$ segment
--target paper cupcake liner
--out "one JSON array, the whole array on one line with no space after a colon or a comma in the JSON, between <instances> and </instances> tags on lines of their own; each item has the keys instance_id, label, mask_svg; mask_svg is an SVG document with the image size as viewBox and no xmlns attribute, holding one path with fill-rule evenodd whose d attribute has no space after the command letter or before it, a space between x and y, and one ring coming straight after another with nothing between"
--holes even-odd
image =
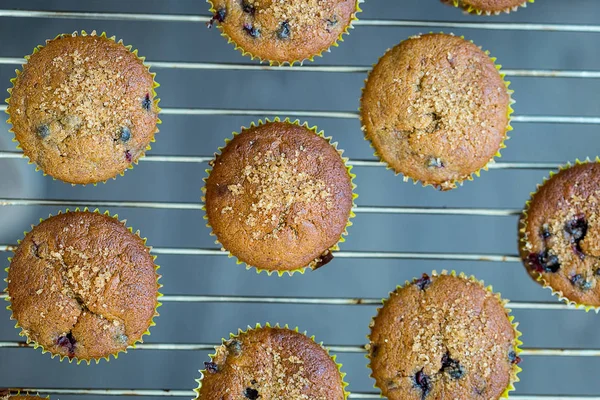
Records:
<instances>
[{"instance_id":1,"label":"paper cupcake liner","mask_svg":"<svg viewBox=\"0 0 600 400\"><path fill-rule=\"evenodd\" d=\"M50 395L43 397L38 393L37 392L33 393L25 391L23 391L20 389L12 389L8 388L10 389L0 389L0 400L7 400L13 398L17 396L36 396L43 399L50 399Z\"/></svg>"},{"instance_id":2,"label":"paper cupcake liner","mask_svg":"<svg viewBox=\"0 0 600 400\"><path fill-rule=\"evenodd\" d=\"M286 65L293 66L297 63L301 66L307 60L314 62L314 57L323 57L323 52L330 52L332 47L339 47L339 43L344 41L343 36L350 34L349 30L354 28L354 24L358 19L357 14L363 11L359 5L365 1L363 0L356 0L356 8L351 17L350 21L343 31L333 43L328 48L320 50L320 52L309 57L300 60L286 61L277 61L264 59L245 50L226 33L220 23L217 22L216 24L221 33L221 36L227 39L228 43L233 44L235 50L241 52L242 56L249 56L251 60L258 60L259 63L268 62L270 66L284 66ZM210 6L209 12L213 15L216 15L217 11L212 0L207 0ZM216 23L212 20L207 23L210 28Z\"/></svg>"},{"instance_id":3,"label":"paper cupcake liner","mask_svg":"<svg viewBox=\"0 0 600 400\"><path fill-rule=\"evenodd\" d=\"M503 13L509 14L508 13L517 11L520 7L525 8L527 7L528 3L534 3L536 0L523 0L523 3L513 7L509 7L503 10L499 11L492 11L482 10L470 5L464 4L462 0L442 0L442 2L449 5L454 7L463 9L467 13L480 15L484 14L488 16L495 15L499 15Z\"/></svg>"},{"instance_id":4,"label":"paper cupcake liner","mask_svg":"<svg viewBox=\"0 0 600 400\"><path fill-rule=\"evenodd\" d=\"M341 371L342 364L337 362L337 355L331 355L329 349L323 345L323 342L315 342L315 335L309 337L312 341L320 346L329 356L336 365L341 378L344 395L344 400L348 398L350 394L346 389L349 384L344 379L347 374ZM251 331L263 328L262 324L257 323L254 328L248 325L246 330L238 329L237 334L231 333L229 335L229 339L222 338L222 344L215 347L215 353L209 355L211 362L215 360L217 348L225 344L226 341L236 338ZM204 370L199 370L200 374L200 378L195 380L198 384L197 388L193 390L196 394L196 399L200 399L200 392L202 385L202 380L207 370L203 369ZM298 326L291 330L286 323L283 328L289 330L308 336L306 331L300 332ZM263 326L267 329L272 327L268 322ZM278 322L274 328L281 328Z\"/></svg>"},{"instance_id":5,"label":"paper cupcake liner","mask_svg":"<svg viewBox=\"0 0 600 400\"><path fill-rule=\"evenodd\" d=\"M520 347L523 343L519 338L523 335L518 329L519 323L514 321L514 316L510 314L512 310L506 306L510 300L502 299L501 294L494 292L491 285L485 286L484 280L478 280L474 275L468 276L463 273L458 274L453 270L449 272L447 270L443 270L438 274L436 270L432 270L431 277L446 275L462 278L471 282L478 284L500 301L506 311L509 321L514 329L515 335L513 346L517 359L518 360L522 350ZM523 369L514 362L511 374L509 384L500 397L500 399L509 398L509 393L515 390L514 384L520 381L518 374ZM376 316L372 318L369 327L371 330L375 323L375 319L392 294L401 289L415 282L419 278L413 278L413 281L405 281L405 286L397 285L395 290L389 293L387 298L382 299L382 307L378 308ZM368 343L365 347L367 351L365 357L369 360L367 367L371 370L370 377L376 379L373 375L370 360L370 347L371 339L370 332L367 336ZM383 397L381 390L375 384L373 387L380 391L380 397Z\"/></svg>"},{"instance_id":6,"label":"paper cupcake liner","mask_svg":"<svg viewBox=\"0 0 600 400\"><path fill-rule=\"evenodd\" d=\"M347 223L337 243L322 253L321 255L306 266L291 270L271 270L257 267L246 263L223 247L217 238L214 243L220 246L222 251L228 251L228 258L236 258L236 264L245 264L247 270L253 268L255 269L257 273L266 272L269 276L275 273L280 277L287 273L290 276L297 272L303 274L307 268L316 269L316 266L322 257L339 250L339 244L345 242L345 238L348 234L348 228L353 225L352 220L355 216L354 210L356 206L355 200L359 195L355 193L356 187L354 180L356 175L352 173L352 166L348 164L349 159L343 156L343 150L338 149L338 142L332 142L332 137L326 137L323 130L319 131L316 126L310 127L307 122L302 123L297 119L293 121L288 118L282 121L278 116L271 120L265 117L265 122L258 120L258 122L252 122L248 128L242 127L239 132L233 132L231 138L225 139L225 146L219 147L215 157L223 152L222 151L231 140L245 130L260 126L273 122L282 122L304 127L308 129L318 136L323 138L332 146L333 146L342 159L351 181L352 191L352 206ZM211 230L210 235L216 236L208 220L205 201L206 183L213 168L204 170L207 175L203 180L205 184L202 188L203 196L202 196L204 216L203 218L207 221L206 226Z\"/></svg>"},{"instance_id":7,"label":"paper cupcake liner","mask_svg":"<svg viewBox=\"0 0 600 400\"><path fill-rule=\"evenodd\" d=\"M153 105L156 109L157 115L159 115L161 110L158 105L160 100L157 96L156 89L161 85L155 81L156 73L150 71L150 66L145 63L145 57L139 56L137 48L132 51L132 45L124 45L122 38L117 42L115 36L108 37L106 33L102 32L99 37L105 38L122 45L142 62L145 68L151 75L153 79L153 86L151 89L153 100ZM22 73L22 70L15 69L16 76L10 80L12 87L7 90L10 97L4 100L8 105L5 111L9 116L6 122L12 127L8 130L13 134L12 142L17 143L16 150L23 151L21 146L16 137L12 124L10 116L10 100L15 83ZM52 41L67 37L88 36L86 31L82 30L80 33L76 31L71 34L59 34L53 39L47 39L46 44ZM44 45L37 45L34 49L31 55L24 56L26 63L21 66L24 69L31 56L35 54L45 47ZM24 153L22 157L27 159L29 164L35 164L35 170L42 172L43 176L49 176L41 168ZM151 150L151 145L149 144L137 159L131 163L137 165L139 160L144 157L146 152ZM159 132L158 125L163 122L157 117L157 124L150 143L155 143L155 135ZM127 168L112 179L116 180L117 176L123 176L128 169L133 169L133 165L130 164ZM62 181L74 187L78 185L85 186L88 184L76 184ZM97 36L96 30L93 30L89 36ZM92 185L96 186L100 182L96 182ZM51 176L53 180L60 180L58 179ZM100 181L105 184L108 180Z\"/></svg>"},{"instance_id":8,"label":"paper cupcake liner","mask_svg":"<svg viewBox=\"0 0 600 400\"><path fill-rule=\"evenodd\" d=\"M366 127L362 121L362 107L358 108L361 125L361 130L365 133L363 137L370 145L374 152L374 156L384 163L387 170L392 170L397 175L402 174L404 183L412 180L414 184L420 183L424 187L430 186L443 191L455 189L457 185L461 186L465 180L474 181L474 176L479 177L482 170L488 171L490 165L495 163L495 158L502 158L500 151L506 147L505 142L510 139L507 133L513 130L511 123L511 117L514 111L512 106L515 102L511 95L515 92L509 88L511 82L505 79L505 75L501 70L502 66L496 63L497 58L490 56L490 52L481 48L481 46L476 46L487 55L494 64L495 68L499 72L503 82L506 87L509 98L509 102L507 112L507 116L508 120L503 139L500 144L498 151L493 155L486 165L479 169L471 173L463 180L446 181L441 184L435 184L422 181L416 178L411 177L400 172L391 167L388 162L379 155L371 140L366 135ZM362 89L361 102L369 77L367 76ZM378 62L391 50L390 48L379 58ZM410 36L410 39L420 36L420 35ZM464 36L459 37L466 40ZM468 41L475 44L472 40ZM431 35L436 32L430 32ZM377 63L372 66L377 66ZM445 32L438 32L442 34ZM368 73L371 74L372 70ZM454 36L452 33L449 34Z\"/></svg>"},{"instance_id":9,"label":"paper cupcake liner","mask_svg":"<svg viewBox=\"0 0 600 400\"><path fill-rule=\"evenodd\" d=\"M553 295L558 297L558 299L575 308L584 308L586 312L593 310L598 314L600 311L600 306L587 305L582 303L578 303L565 297L562 291L553 289L546 279L544 279L542 274L534 270L528 259L529 252L526 248L527 242L527 222L528 212L533 198L546 183L555 175L559 172L568 169L574 165L568 162L564 165L560 166L558 172L550 171L549 176L544 178L542 183L537 185L535 191L530 193L530 199L526 202L525 207L521 215L519 222L519 253L522 259L524 266L531 277L546 289L549 289ZM575 159L575 165L580 165L592 162L588 157L583 161ZM593 162L600 163L600 157L596 157Z\"/></svg>"},{"instance_id":10,"label":"paper cupcake liner","mask_svg":"<svg viewBox=\"0 0 600 400\"><path fill-rule=\"evenodd\" d=\"M88 366L93 359L97 365L102 358L110 362L110 356L86 359L80 359L76 357L70 358L67 356L53 353L42 345L30 339L26 331L18 322L12 311L11 304L5 308L11 312L10 320L16 320L15 329L21 329L19 336L26 338L27 346L32 345L34 349L40 348L43 354L50 353L52 359L58 356L61 362L66 358L71 364L75 359L78 365L82 362L86 362ZM162 304L157 300L164 295L158 291L157 299L154 311L149 327L129 348L136 348L138 343L143 343L143 337L150 334L150 328L156 325L155 318L159 316L158 309ZM119 221L118 214L112 215L106 210L103 214L96 208L93 212L99 214L105 215L114 219L126 226L126 220ZM133 228L127 227L128 231L142 239L145 246L151 253L152 247L146 245L147 239L140 236L140 231L133 232ZM156 277L157 287L159 291L163 286L159 281L162 276L158 274L159 265L154 264ZM8 276L4 280L7 284L5 291L7 295L4 299L10 303L11 299L8 289ZM127 348L110 355L117 359L120 353L127 353ZM76 208L73 212L91 212L86 206L83 210ZM5 269L7 275L10 269L10 266ZM64 214L60 209L56 215ZM12 263L12 257L8 257L9 263ZM63 212L66 213L71 212L68 208ZM43 222L46 219L40 218L39 223ZM156 260L157 256L152 254L153 260ZM24 237L30 232L25 230ZM22 244L22 240L18 240L18 245ZM48 218L54 217L51 213ZM17 252L16 248L11 251ZM32 229L35 227L32 224Z\"/></svg>"}]
</instances>

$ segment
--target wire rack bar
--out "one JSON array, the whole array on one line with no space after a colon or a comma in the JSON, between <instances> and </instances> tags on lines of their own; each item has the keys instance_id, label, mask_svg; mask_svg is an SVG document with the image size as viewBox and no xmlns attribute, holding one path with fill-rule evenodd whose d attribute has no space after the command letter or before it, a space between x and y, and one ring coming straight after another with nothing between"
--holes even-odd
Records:
<instances>
[{"instance_id":1,"label":"wire rack bar","mask_svg":"<svg viewBox=\"0 0 600 400\"><path fill-rule=\"evenodd\" d=\"M276 71L309 72L346 73L367 73L371 70L371 66L338 66L320 65L316 66L312 65L302 66L301 68L288 66L272 66L257 64L225 63L191 62L177 62L149 61L144 61L153 68L162 69L216 70L251 71ZM540 70L518 69L501 69L506 76L517 77L569 78L600 79L600 71L574 70ZM27 61L23 58L5 57L0 57L0 65L22 65Z\"/></svg>"},{"instance_id":2,"label":"wire rack bar","mask_svg":"<svg viewBox=\"0 0 600 400\"><path fill-rule=\"evenodd\" d=\"M42 394L64 395L101 396L136 396L159 397L179 397L194 398L197 394L191 390L164 390L142 389L65 389L43 388L16 388L10 390L15 393L19 390L23 392L38 392ZM546 395L511 395L511 400L600 400L599 396L580 396ZM352 399L381 399L380 393L370 392L352 392L348 397Z\"/></svg>"},{"instance_id":3,"label":"wire rack bar","mask_svg":"<svg viewBox=\"0 0 600 400\"><path fill-rule=\"evenodd\" d=\"M212 351L220 344L214 343L141 343L136 345L135 350L162 351ZM524 356L540 356L563 357L595 357L600 356L600 349L562 349L524 348L520 354ZM367 351L364 345L324 345L331 351L336 353L357 354L366 353ZM0 343L0 348L34 348L25 341L6 341Z\"/></svg>"},{"instance_id":4,"label":"wire rack bar","mask_svg":"<svg viewBox=\"0 0 600 400\"><path fill-rule=\"evenodd\" d=\"M147 202L125 201L104 201L70 200L28 199L4 199L0 198L0 206L66 206L89 207L109 207L132 208L166 209L187 210L202 210L204 205L200 203L170 202ZM465 208L445 208L423 207L390 207L368 206L358 206L353 209L354 213L377 214L423 214L446 215L466 215L489 216L513 216L521 214L521 210L515 209L487 209Z\"/></svg>"},{"instance_id":5,"label":"wire rack bar","mask_svg":"<svg viewBox=\"0 0 600 400\"><path fill-rule=\"evenodd\" d=\"M522 169L543 170L556 169L564 163L554 162L494 162L487 165L488 169L496 170L499 169ZM186 163L205 163L210 161L215 157L203 156L181 156L175 155L171 156L153 155L147 155L138 160L142 162L163 162ZM356 167L386 167L385 163L375 160L366 160L350 159L347 164ZM0 151L0 159L23 159L23 153L15 151Z\"/></svg>"},{"instance_id":6,"label":"wire rack bar","mask_svg":"<svg viewBox=\"0 0 600 400\"><path fill-rule=\"evenodd\" d=\"M600 33L600 25L584 24L548 24L526 23L487 23L436 21L395 20L375 19L362 19L353 23L357 26L400 27L422 27L445 28L472 29L499 30L571 32ZM11 10L1 9L0 17L33 18L91 19L102 20L137 21L206 23L210 21L211 16L193 15L163 14L129 13L84 12L43 11L37 10Z\"/></svg>"},{"instance_id":7,"label":"wire rack bar","mask_svg":"<svg viewBox=\"0 0 600 400\"><path fill-rule=\"evenodd\" d=\"M359 112L330 111L290 110L226 109L218 108L161 108L161 115L213 116L217 115L230 116L278 116L339 119L359 119ZM574 116L512 116L512 122L533 123L566 124L581 124L586 125L591 124L595 125L600 123L600 117ZM0 105L0 111L6 111L7 105Z\"/></svg>"},{"instance_id":8,"label":"wire rack bar","mask_svg":"<svg viewBox=\"0 0 600 400\"><path fill-rule=\"evenodd\" d=\"M411 259L434 260L474 261L503 262L521 262L520 257L515 255L474 254L460 253L428 253L406 252L387 252L365 251L339 251L334 253L335 257L342 258L358 258L387 259ZM159 255L178 255L201 256L228 256L227 252L217 249L187 248L152 247L152 253ZM13 251L17 246L4 244L0 246L0 252L4 252Z\"/></svg>"},{"instance_id":9,"label":"wire rack bar","mask_svg":"<svg viewBox=\"0 0 600 400\"><path fill-rule=\"evenodd\" d=\"M273 304L298 305L316 305L339 306L352 306L356 305L373 306L378 306L382 304L381 298L328 298L306 297L272 297L250 296L232 296L210 295L165 295L160 298L161 303L167 303L171 302L176 303L180 302L185 303L250 303ZM582 307L577 308L570 305L558 302L523 302L515 301L507 303L507 308L514 310L518 309L537 310L579 310L583 311L586 309ZM9 296L5 293L0 293L0 299L5 299Z\"/></svg>"}]
</instances>

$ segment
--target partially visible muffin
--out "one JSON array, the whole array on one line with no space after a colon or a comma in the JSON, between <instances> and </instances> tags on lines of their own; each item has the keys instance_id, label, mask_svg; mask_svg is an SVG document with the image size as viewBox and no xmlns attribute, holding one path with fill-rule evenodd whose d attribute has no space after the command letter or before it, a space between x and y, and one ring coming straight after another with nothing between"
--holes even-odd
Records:
<instances>
[{"instance_id":1,"label":"partially visible muffin","mask_svg":"<svg viewBox=\"0 0 600 400\"><path fill-rule=\"evenodd\" d=\"M224 249L248 265L262 270L291 272L309 266L314 268L322 266L333 258L331 251L335 249L348 225L353 203L353 187L350 174L338 150L324 138L306 126L288 122L267 122L243 130L227 144L211 163L212 168L206 181L205 189L205 205L208 222Z\"/></svg>"},{"instance_id":2,"label":"partially visible muffin","mask_svg":"<svg viewBox=\"0 0 600 400\"><path fill-rule=\"evenodd\" d=\"M28 341L55 355L86 361L103 358L114 355L139 341L153 323L156 313L159 284L153 257L145 245L145 241L131 231L121 222L109 216L91 212L67 212L45 220L31 230L17 248L8 270L8 293L13 318L17 321Z\"/></svg>"},{"instance_id":3,"label":"partially visible muffin","mask_svg":"<svg viewBox=\"0 0 600 400\"><path fill-rule=\"evenodd\" d=\"M410 38L388 51L371 71L366 82L361 101L361 119L365 135L370 140L378 155L397 173L443 190L452 189L465 180L469 180L490 162L503 146L509 129L510 93L501 75L488 55L474 44L459 37L446 34L428 34Z\"/></svg>"},{"instance_id":4,"label":"partially visible muffin","mask_svg":"<svg viewBox=\"0 0 600 400\"><path fill-rule=\"evenodd\" d=\"M488 15L493 14L499 14L502 12L508 13L512 11L516 11L519 7L526 7L527 3L532 3L536 0L441 0L443 3L461 8L470 13L480 14L484 13Z\"/></svg>"},{"instance_id":5,"label":"partially visible muffin","mask_svg":"<svg viewBox=\"0 0 600 400\"><path fill-rule=\"evenodd\" d=\"M157 132L158 114L154 77L138 56L120 42L93 33L89 35L61 35L41 46L31 55L15 79L8 105L8 111L16 139L26 156L47 174L57 179L74 184L87 184L105 181L122 173L143 155Z\"/></svg>"},{"instance_id":6,"label":"partially visible muffin","mask_svg":"<svg viewBox=\"0 0 600 400\"><path fill-rule=\"evenodd\" d=\"M376 381L376 385L389 400L467 399L494 400L504 397L513 387L519 367L518 333L512 324L512 320L499 297L485 288L480 282L462 275L458 276L432 273L395 290L379 310L372 323L368 349L372 376Z\"/></svg>"},{"instance_id":7,"label":"partially visible muffin","mask_svg":"<svg viewBox=\"0 0 600 400\"><path fill-rule=\"evenodd\" d=\"M220 29L242 52L265 61L278 64L300 62L320 54L334 45L349 28L358 10L358 0L288 0L284 1L262 0L244 0L235 2L227 0L209 0L214 17L211 22L217 22Z\"/></svg>"},{"instance_id":8,"label":"partially visible muffin","mask_svg":"<svg viewBox=\"0 0 600 400\"><path fill-rule=\"evenodd\" d=\"M549 287L557 294L576 304L599 307L600 301L600 164L596 162L588 162L566 167L539 186L526 206L520 222L520 252L528 273L544 286Z\"/></svg>"},{"instance_id":9,"label":"partially visible muffin","mask_svg":"<svg viewBox=\"0 0 600 400\"><path fill-rule=\"evenodd\" d=\"M223 399L248 400L266 399L273 400L344 400L347 396L343 376L334 360L323 347L307 336L291 329L267 326L249 330L235 335L218 347L210 362L206 362L196 399L205 400Z\"/></svg>"}]
</instances>

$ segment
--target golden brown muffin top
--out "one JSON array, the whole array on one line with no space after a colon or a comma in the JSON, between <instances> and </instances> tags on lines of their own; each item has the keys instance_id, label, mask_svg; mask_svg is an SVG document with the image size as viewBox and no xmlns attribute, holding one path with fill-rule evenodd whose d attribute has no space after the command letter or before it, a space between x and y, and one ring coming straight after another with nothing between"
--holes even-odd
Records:
<instances>
[{"instance_id":1,"label":"golden brown muffin top","mask_svg":"<svg viewBox=\"0 0 600 400\"><path fill-rule=\"evenodd\" d=\"M38 343L53 354L84 360L105 357L125 349L139 340L150 325L157 305L158 286L153 257L141 238L128 230L122 222L108 216L90 212L68 212L50 218L37 225L25 237L16 250L8 272L8 289L13 315L29 339Z\"/></svg>"},{"instance_id":2,"label":"golden brown muffin top","mask_svg":"<svg viewBox=\"0 0 600 400\"><path fill-rule=\"evenodd\" d=\"M15 135L25 154L47 174L69 183L84 184L104 181L121 173L142 155L154 136L156 129L158 109L153 97L153 76L138 58L122 44L100 36L76 36L66 35L47 42L46 46L31 56L14 83L8 110Z\"/></svg>"},{"instance_id":3,"label":"golden brown muffin top","mask_svg":"<svg viewBox=\"0 0 600 400\"><path fill-rule=\"evenodd\" d=\"M352 209L352 183L347 169L339 153L328 141L306 127L286 122L270 122L262 125L245 129L233 138L212 163L213 168L207 179L205 196L208 221L222 246L247 265L267 270L289 271L308 266L320 266L332 258L328 250L337 243L345 229Z\"/></svg>"},{"instance_id":4,"label":"golden brown muffin top","mask_svg":"<svg viewBox=\"0 0 600 400\"><path fill-rule=\"evenodd\" d=\"M262 59L281 63L299 61L315 56L333 45L350 24L357 8L357 0L211 0L215 12L214 21L218 21L221 28L230 38L246 52Z\"/></svg>"},{"instance_id":5,"label":"golden brown muffin top","mask_svg":"<svg viewBox=\"0 0 600 400\"><path fill-rule=\"evenodd\" d=\"M546 283L556 291L561 292L567 298L580 304L600 306L600 241L600 164L593 162L573 166L561 171L545 182L533 196L526 213L521 254L532 276L541 276Z\"/></svg>"},{"instance_id":6,"label":"golden brown muffin top","mask_svg":"<svg viewBox=\"0 0 600 400\"><path fill-rule=\"evenodd\" d=\"M474 44L459 37L443 34L429 34L410 38L387 52L370 73L361 99L361 118L366 137L370 139L378 154L397 172L445 190L455 188L455 181L462 182L487 164L501 147L508 124L509 94L501 76L488 56Z\"/></svg>"},{"instance_id":7,"label":"golden brown muffin top","mask_svg":"<svg viewBox=\"0 0 600 400\"><path fill-rule=\"evenodd\" d=\"M218 348L211 362L205 363L206 369L202 380L197 399L204 400L222 399L235 400L344 400L344 392L342 378L336 364L324 348L303 334L288 329L267 327L250 330L226 341Z\"/></svg>"},{"instance_id":8,"label":"golden brown muffin top","mask_svg":"<svg viewBox=\"0 0 600 400\"><path fill-rule=\"evenodd\" d=\"M498 12L509 11L514 8L519 6L527 2L529 0L458 0L458 6L463 8L467 8L472 7L478 10L486 12L492 12L496 13ZM443 0L441 1L449 4L453 4L455 2L452 0Z\"/></svg>"},{"instance_id":9,"label":"golden brown muffin top","mask_svg":"<svg viewBox=\"0 0 600 400\"><path fill-rule=\"evenodd\" d=\"M369 355L372 374L383 395L392 400L483 399L498 399L511 383L520 359L515 352L516 333L509 319L507 311L497 296L489 292L478 282L474 282L467 278L445 275L428 277L425 273L422 278L393 292L378 313L373 322L370 336Z\"/></svg>"}]
</instances>

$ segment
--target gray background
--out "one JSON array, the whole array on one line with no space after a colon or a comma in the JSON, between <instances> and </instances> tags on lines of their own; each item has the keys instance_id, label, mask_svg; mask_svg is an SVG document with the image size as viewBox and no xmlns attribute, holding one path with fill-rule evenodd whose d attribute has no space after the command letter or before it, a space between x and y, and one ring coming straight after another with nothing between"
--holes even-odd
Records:
<instances>
[{"instance_id":1,"label":"gray background","mask_svg":"<svg viewBox=\"0 0 600 400\"><path fill-rule=\"evenodd\" d=\"M396 285L432 269L457 269L485 280L509 299L520 301L556 301L549 293L530 280L519 263L406 260L337 259L319 271L282 278L247 271L227 257L159 256L165 294L349 297L382 298ZM162 107L230 108L356 111L365 74L288 71L245 71L156 69ZM374 306L326 306L166 302L148 343L213 343L242 326L267 321L298 325L327 344L364 344ZM30 349L0 349L0 386L106 388L191 389L208 352L134 350L116 360L89 366L63 363ZM203 23L170 22L143 22L18 18L0 18L0 57L22 57L47 38L80 29L106 31L135 46L150 61L190 61L250 63ZM516 217L358 214L343 250L444 252L516 254ZM0 160L0 198L199 202L206 164L158 163L143 162L123 177L98 186L73 187L43 176L23 159ZM519 209L548 170L494 170L448 194L406 183L383 168L355 168L359 205L500 208ZM595 70L600 63L599 34L538 31L452 29L491 51L506 68ZM367 0L361 19L566 23L597 24L600 8L599 0L542 0L509 16L491 17L466 16L436 0ZM515 130L501 161L563 162L598 155L598 125L514 123ZM600 79L512 78L517 115L600 116ZM596 314L577 311L515 310L526 347L547 348L600 348L600 320ZM600 394L599 358L543 357L524 357L517 394ZM259 117L165 115L152 155L210 155L235 130ZM158 247L215 248L200 211L111 208L149 239L150 244ZM74 10L207 15L207 6L202 0L108 0L98 1L0 0L0 9ZM384 51L410 35L431 30L426 27L407 28L358 26L340 47L316 61L316 65L372 65ZM310 123L316 124L335 139L351 158L372 159L372 151L362 137L357 119L310 118ZM15 243L32 224L63 207L0 207L0 243ZM338 354L353 392L373 391L363 354ZM20 340L6 310L0 310L0 341ZM15 150L6 124L0 120L0 150ZM7 88L16 66L0 64L0 80Z\"/></svg>"}]
</instances>

